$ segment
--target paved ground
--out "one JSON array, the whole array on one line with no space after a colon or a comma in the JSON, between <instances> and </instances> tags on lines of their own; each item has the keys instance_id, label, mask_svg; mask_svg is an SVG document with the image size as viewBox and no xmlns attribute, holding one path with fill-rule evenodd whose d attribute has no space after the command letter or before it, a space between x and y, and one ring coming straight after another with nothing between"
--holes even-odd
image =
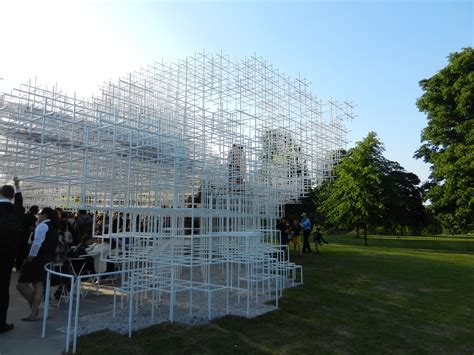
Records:
<instances>
[{"instance_id":1,"label":"paved ground","mask_svg":"<svg viewBox=\"0 0 474 355\"><path fill-rule=\"evenodd\" d=\"M8 323L14 323L14 330L0 334L0 355L21 355L25 354L46 355L51 355L60 354L65 350L66 334L58 331L57 328L66 327L68 311L67 303L63 302L58 308L56 305L50 306L45 339L41 338L42 321L34 322L29 322L21 321L21 318L28 314L28 306L26 302L16 289L16 281L19 273L13 272L10 288L10 304L8 314ZM89 292L88 296L81 300L80 313L83 314L103 310L110 301L110 297L104 296L98 296L93 292Z\"/></svg>"}]
</instances>

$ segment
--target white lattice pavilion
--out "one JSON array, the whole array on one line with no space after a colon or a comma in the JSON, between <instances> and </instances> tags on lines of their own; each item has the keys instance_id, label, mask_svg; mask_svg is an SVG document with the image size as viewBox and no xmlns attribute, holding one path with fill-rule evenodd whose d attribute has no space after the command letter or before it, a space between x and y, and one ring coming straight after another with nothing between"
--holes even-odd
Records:
<instances>
[{"instance_id":1,"label":"white lattice pavilion","mask_svg":"<svg viewBox=\"0 0 474 355\"><path fill-rule=\"evenodd\" d=\"M313 186L330 175L331 167L338 159L333 152L339 152L346 144L345 120L352 117L352 105L346 102L323 102L309 90L309 83L302 79L291 79L260 57L253 57L235 61L224 55L197 54L174 63L157 63L102 86L100 96L84 100L64 94L55 87L49 90L29 83L7 93L0 93L0 180L8 181L14 176L21 177L25 204L86 210L104 216L118 215L121 222L119 231L105 235L120 242L110 258L128 272L120 285L122 293L148 299L151 308L163 300L168 301L170 321L174 318L174 307L178 301L187 303L190 317L202 296L207 302L197 307L207 307L211 319L216 295L226 298L226 313L234 313L243 303L246 316L265 299L272 299L277 303L283 288L293 284L287 280L299 267L284 257L276 227L277 220L283 216L284 204L297 202Z\"/></svg>"}]
</instances>

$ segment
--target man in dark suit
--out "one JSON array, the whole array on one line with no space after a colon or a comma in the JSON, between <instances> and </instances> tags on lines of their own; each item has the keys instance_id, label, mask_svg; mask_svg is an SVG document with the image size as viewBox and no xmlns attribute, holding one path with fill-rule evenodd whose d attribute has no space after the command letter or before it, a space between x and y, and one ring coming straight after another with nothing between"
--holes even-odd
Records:
<instances>
[{"instance_id":1,"label":"man in dark suit","mask_svg":"<svg viewBox=\"0 0 474 355\"><path fill-rule=\"evenodd\" d=\"M38 206L34 205L30 207L29 212L24 214L21 219L20 223L21 223L22 234L18 244L18 248L16 256L15 267L18 273L21 270L24 261L27 257L29 252L28 242L31 236L34 231L36 225L37 217L39 210Z\"/></svg>"},{"instance_id":2,"label":"man in dark suit","mask_svg":"<svg viewBox=\"0 0 474 355\"><path fill-rule=\"evenodd\" d=\"M6 323L7 313L9 302L9 288L12 270L15 258L16 251L21 234L21 217L23 213L23 201L19 186L19 179L15 178L16 193L12 185L5 185L0 188L0 334L13 329L13 324Z\"/></svg>"}]
</instances>

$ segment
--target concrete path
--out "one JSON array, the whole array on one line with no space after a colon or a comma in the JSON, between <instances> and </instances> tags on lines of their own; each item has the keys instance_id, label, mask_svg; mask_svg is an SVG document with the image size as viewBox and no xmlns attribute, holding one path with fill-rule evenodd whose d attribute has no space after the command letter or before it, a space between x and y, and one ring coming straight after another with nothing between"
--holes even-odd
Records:
<instances>
[{"instance_id":1,"label":"concrete path","mask_svg":"<svg viewBox=\"0 0 474 355\"><path fill-rule=\"evenodd\" d=\"M0 355L22 355L26 354L43 355L54 355L61 354L65 350L66 338L66 334L58 331L58 328L67 327L68 305L64 301L58 308L55 304L50 306L45 339L41 338L42 320L35 322L20 321L22 317L26 316L29 312L28 304L16 289L16 282L19 275L17 272L13 272L10 287L10 303L7 321L9 323L14 323L14 330L0 334ZM111 298L104 295L98 296L91 290L86 298L81 299L80 314L88 314L92 312L99 312L110 306ZM72 349L72 333L71 335L71 351Z\"/></svg>"}]
</instances>

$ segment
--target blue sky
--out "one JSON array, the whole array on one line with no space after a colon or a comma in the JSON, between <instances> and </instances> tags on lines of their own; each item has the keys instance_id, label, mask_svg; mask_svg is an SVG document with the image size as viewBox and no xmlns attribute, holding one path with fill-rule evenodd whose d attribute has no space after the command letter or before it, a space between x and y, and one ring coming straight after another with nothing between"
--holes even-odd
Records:
<instances>
[{"instance_id":1,"label":"blue sky","mask_svg":"<svg viewBox=\"0 0 474 355\"><path fill-rule=\"evenodd\" d=\"M424 181L429 175L429 166L411 157L419 146L421 129L426 125L426 117L416 109L415 101L422 94L418 84L419 80L430 77L446 65L448 54L474 44L474 6L472 1L351 1L331 2L309 1L300 2L268 1L214 1L210 2L190 1L165 2L161 1L53 2L30 3L27 7L23 2L7 5L10 15L0 25L7 47L14 48L7 57L0 54L0 90L4 90L32 76L38 76L42 83L57 83L66 88L85 88L84 92L92 92L99 83L161 58L171 61L204 49L209 52L223 52L235 59L256 54L264 57L276 67L290 76L302 75L312 82L311 90L323 99L348 99L355 102L357 118L349 123L349 147L366 136L369 131L375 131L385 145L387 158L397 161L409 171L415 172Z\"/></svg>"}]
</instances>

